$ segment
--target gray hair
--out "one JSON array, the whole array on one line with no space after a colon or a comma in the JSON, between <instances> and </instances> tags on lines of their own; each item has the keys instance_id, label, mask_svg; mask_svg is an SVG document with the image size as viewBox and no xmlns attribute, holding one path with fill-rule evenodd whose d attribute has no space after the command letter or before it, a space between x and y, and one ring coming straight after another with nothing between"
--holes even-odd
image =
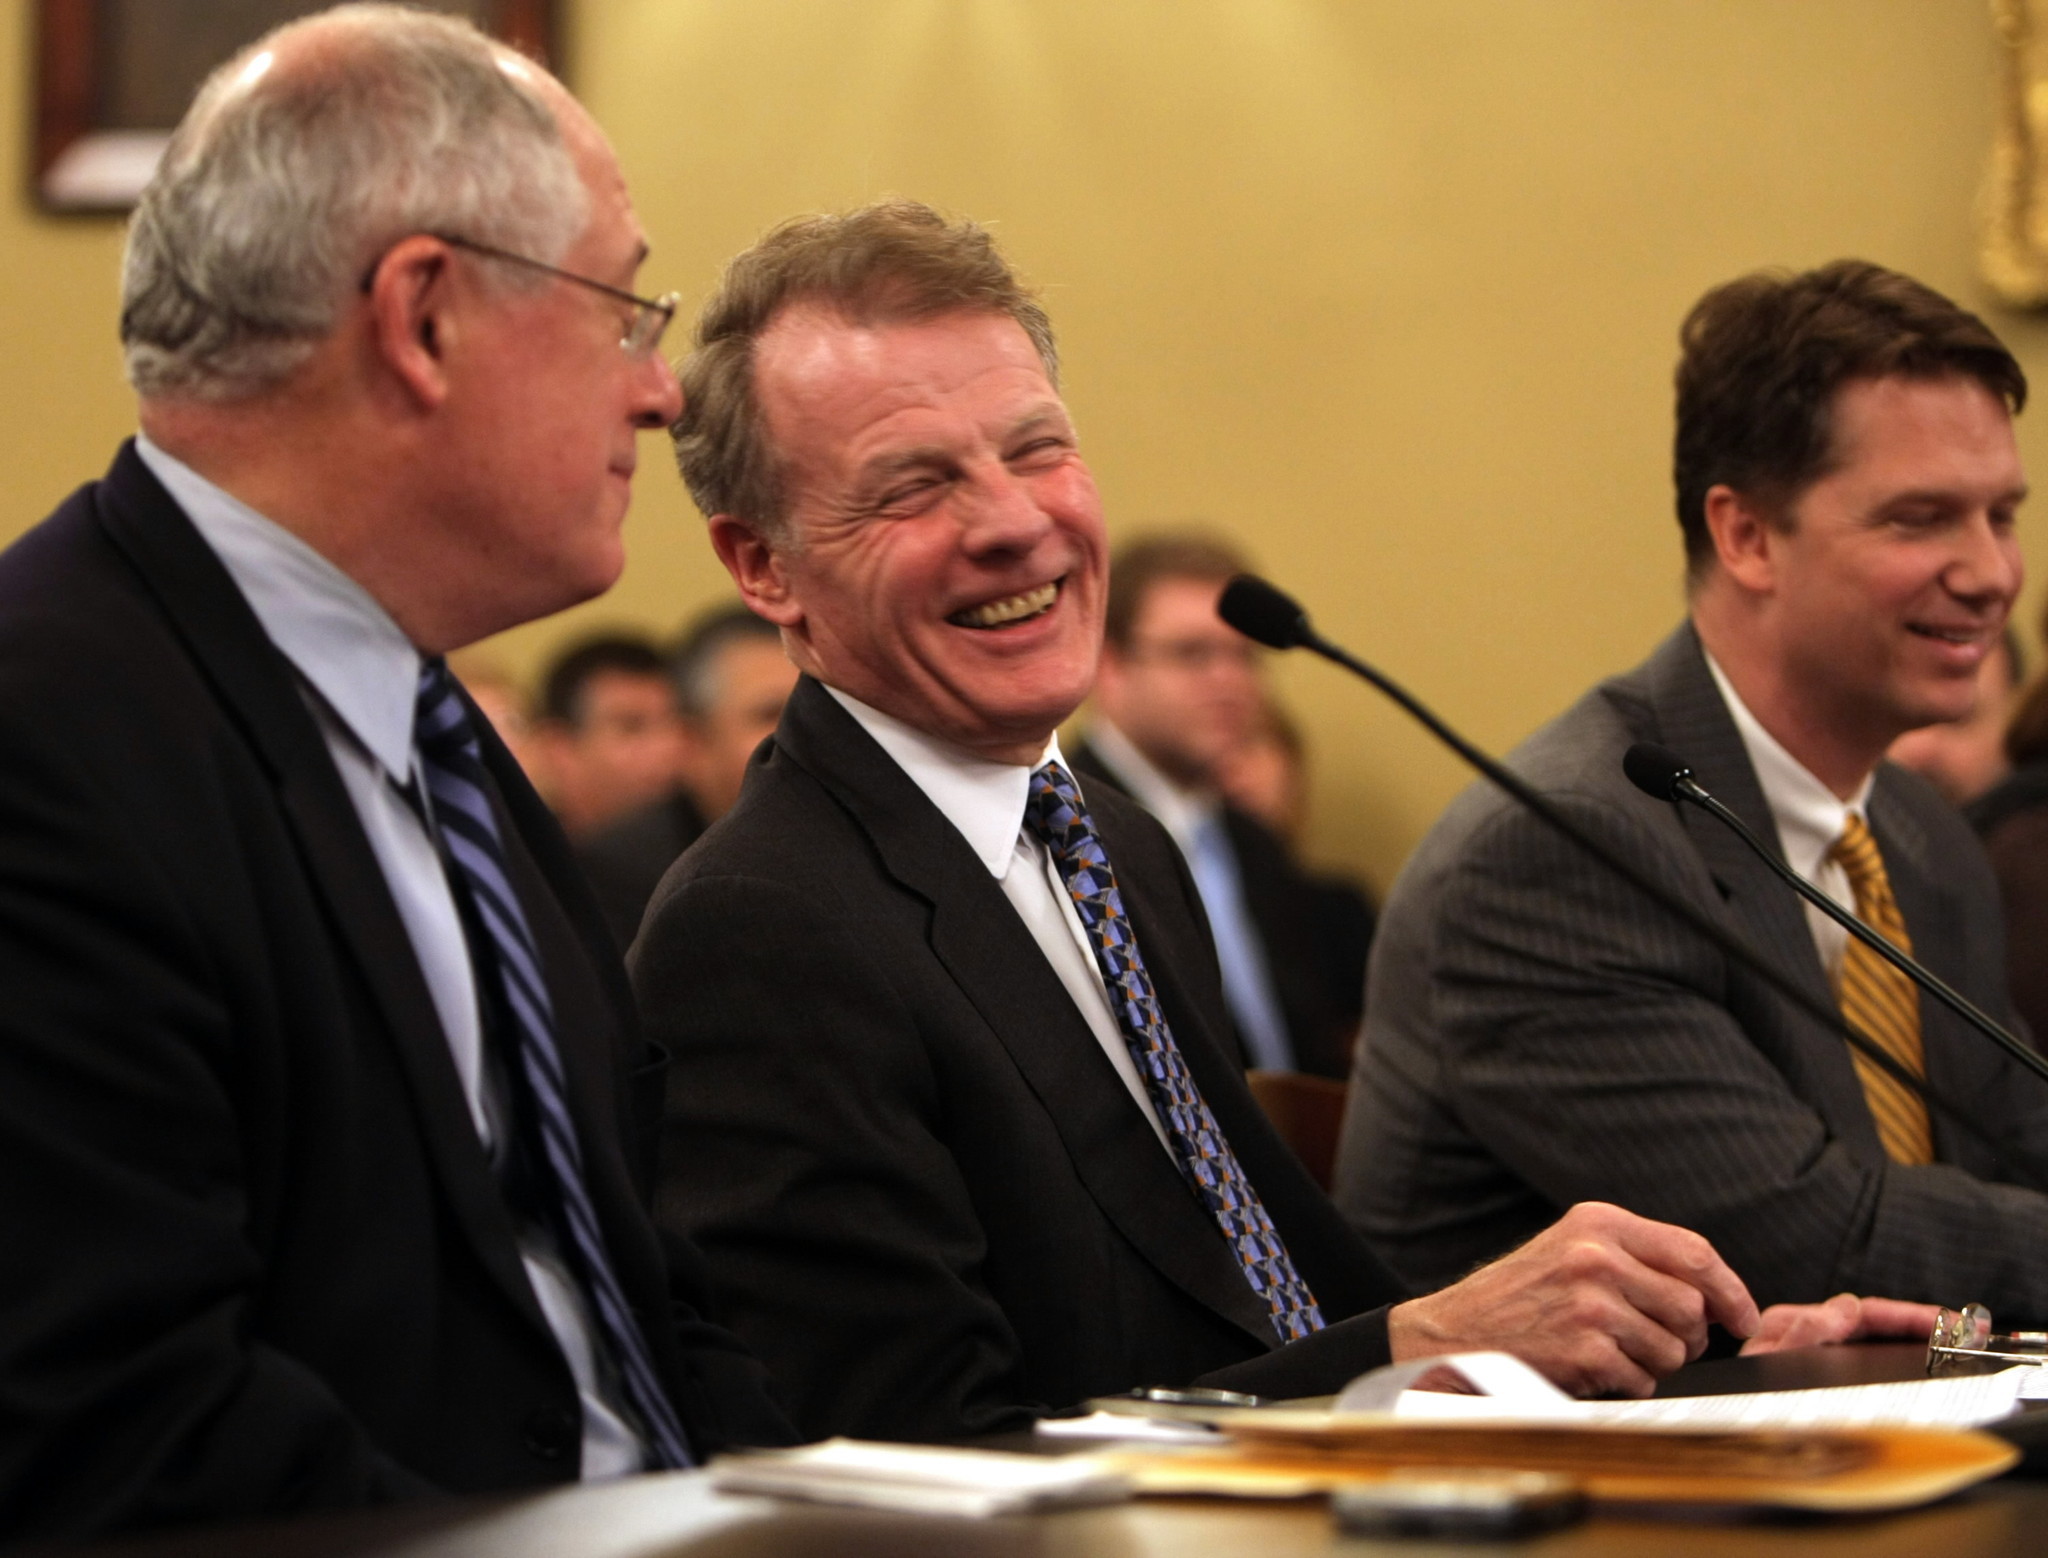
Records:
<instances>
[{"instance_id":1,"label":"gray hair","mask_svg":"<svg viewBox=\"0 0 2048 1558\"><path fill-rule=\"evenodd\" d=\"M383 251L411 233L453 233L553 263L574 243L587 219L588 194L547 101L506 69L507 54L465 21L392 5L356 3L280 28L217 70L201 88L131 219L124 265L121 330L130 381L140 395L232 400L275 387L310 355ZM523 267L494 266L494 285L540 285ZM293 58L278 59L277 46L316 28Z\"/></svg>"}]
</instances>

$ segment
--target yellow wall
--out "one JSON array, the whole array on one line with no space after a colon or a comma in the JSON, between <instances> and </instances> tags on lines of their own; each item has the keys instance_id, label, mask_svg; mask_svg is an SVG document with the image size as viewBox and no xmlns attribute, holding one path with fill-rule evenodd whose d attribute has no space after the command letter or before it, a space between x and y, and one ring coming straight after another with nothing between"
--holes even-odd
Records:
<instances>
[{"instance_id":1,"label":"yellow wall","mask_svg":"<svg viewBox=\"0 0 2048 1558\"><path fill-rule=\"evenodd\" d=\"M1054 307L1069 389L1117 533L1198 516L1232 530L1312 607L1321 626L1404 679L1488 746L1505 748L1601 674L1631 664L1677 619L1679 550L1668 498L1668 384L1677 319L1703 288L1747 268L1861 254L1904 269L1986 311L2048 391L2048 327L1991 309L1972 269L1972 210L1990 135L1994 60L1987 0L987 0L588 0L568 6L570 75L617 143L657 251L646 280L700 298L722 260L779 217L900 192L987 220ZM118 229L35 217L19 198L0 210L0 457L13 478L0 535L19 530L103 461L131 418L112 342ZM1385 880L1463 778L1422 736L1327 667L1284 665L1280 684L1308 725L1318 761L1314 852ZM505 637L503 653L524 669L567 633L610 619L668 628L722 583L660 444L649 440L623 584L602 603ZM21 167L27 4L11 0L18 22L0 31L0 161ZM2021 423L2032 466L2048 471L2048 411ZM2037 569L2048 560L2036 514L2027 538Z\"/></svg>"}]
</instances>

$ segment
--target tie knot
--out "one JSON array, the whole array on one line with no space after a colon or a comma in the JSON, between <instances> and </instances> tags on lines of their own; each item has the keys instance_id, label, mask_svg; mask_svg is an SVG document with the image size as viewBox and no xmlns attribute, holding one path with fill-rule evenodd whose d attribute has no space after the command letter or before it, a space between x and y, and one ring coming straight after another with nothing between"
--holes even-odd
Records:
<instances>
[{"instance_id":1,"label":"tie knot","mask_svg":"<svg viewBox=\"0 0 2048 1558\"><path fill-rule=\"evenodd\" d=\"M477 747L474 731L454 678L442 658L434 657L423 662L417 689L415 712L415 738L423 753L431 754L457 751L474 755Z\"/></svg>"},{"instance_id":2,"label":"tie knot","mask_svg":"<svg viewBox=\"0 0 2048 1558\"><path fill-rule=\"evenodd\" d=\"M1057 761L1048 761L1032 772L1025 814L1025 826L1042 842L1057 852L1092 830L1078 787L1070 774Z\"/></svg>"},{"instance_id":3,"label":"tie knot","mask_svg":"<svg viewBox=\"0 0 2048 1558\"><path fill-rule=\"evenodd\" d=\"M1845 819L1844 832L1831 847L1829 853L1843 868L1855 888L1884 878L1884 865L1875 838L1864 819L1851 812Z\"/></svg>"}]
</instances>

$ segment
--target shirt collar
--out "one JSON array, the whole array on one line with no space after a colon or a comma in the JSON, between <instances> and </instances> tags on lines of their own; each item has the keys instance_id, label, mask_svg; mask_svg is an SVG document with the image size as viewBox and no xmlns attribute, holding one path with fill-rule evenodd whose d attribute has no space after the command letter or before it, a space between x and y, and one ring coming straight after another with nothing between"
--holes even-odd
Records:
<instances>
[{"instance_id":1,"label":"shirt collar","mask_svg":"<svg viewBox=\"0 0 2048 1558\"><path fill-rule=\"evenodd\" d=\"M1011 765L974 757L827 684L826 689L899 766L956 829L991 875L1000 881L1007 875L1024 821L1032 772L1046 761L1063 762L1055 733L1036 765Z\"/></svg>"},{"instance_id":2,"label":"shirt collar","mask_svg":"<svg viewBox=\"0 0 2048 1558\"><path fill-rule=\"evenodd\" d=\"M1099 715L1089 729L1088 744L1133 798L1153 815L1186 852L1199 830L1217 816L1221 808L1216 798L1177 784L1148 759L1136 745L1112 723Z\"/></svg>"},{"instance_id":3,"label":"shirt collar","mask_svg":"<svg viewBox=\"0 0 2048 1558\"><path fill-rule=\"evenodd\" d=\"M414 716L422 657L390 616L365 589L306 543L138 434L136 451L228 571L271 641L360 743L391 776L403 780L411 772Z\"/></svg>"},{"instance_id":4,"label":"shirt collar","mask_svg":"<svg viewBox=\"0 0 2048 1558\"><path fill-rule=\"evenodd\" d=\"M1874 776L1867 776L1848 802L1839 798L1778 742L1748 709L1713 656L1706 655L1708 667L1734 721L1776 827L1788 866L1809 878L1842 834L1849 815L1864 817Z\"/></svg>"}]
</instances>

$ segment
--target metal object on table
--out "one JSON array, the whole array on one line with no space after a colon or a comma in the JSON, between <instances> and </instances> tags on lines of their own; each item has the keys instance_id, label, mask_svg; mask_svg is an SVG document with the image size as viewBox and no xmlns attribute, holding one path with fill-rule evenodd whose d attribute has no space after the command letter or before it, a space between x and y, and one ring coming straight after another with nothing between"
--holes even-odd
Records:
<instances>
[{"instance_id":1,"label":"metal object on table","mask_svg":"<svg viewBox=\"0 0 2048 1558\"><path fill-rule=\"evenodd\" d=\"M1928 1375L1966 1372L1971 1364L1986 1362L2036 1365L2048 1364L2048 1331L2019 1331L2001 1334L1993 1331L1991 1314L1985 1305L1973 1303L1958 1311L1940 1308L1930 1339L1927 1361Z\"/></svg>"}]
</instances>

